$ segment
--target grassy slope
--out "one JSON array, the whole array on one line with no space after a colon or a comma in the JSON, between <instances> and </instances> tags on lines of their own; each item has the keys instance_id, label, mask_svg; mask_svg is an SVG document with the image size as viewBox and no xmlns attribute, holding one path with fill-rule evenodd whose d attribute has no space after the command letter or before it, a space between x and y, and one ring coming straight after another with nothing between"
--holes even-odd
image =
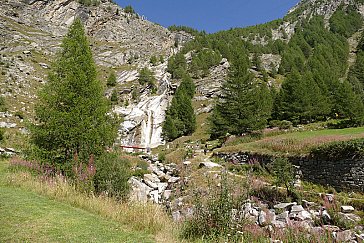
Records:
<instances>
[{"instance_id":1,"label":"grassy slope","mask_svg":"<svg viewBox=\"0 0 364 243\"><path fill-rule=\"evenodd\" d=\"M257 141L246 143L242 143L237 145L231 146L227 146L216 150L216 152L237 152L241 151L248 152L253 152L267 154L305 154L309 152L312 147L322 144L334 141L341 141L364 137L364 127L357 128L337 129L332 129L313 131L295 132L269 137L267 137Z\"/></svg>"},{"instance_id":2,"label":"grassy slope","mask_svg":"<svg viewBox=\"0 0 364 243\"><path fill-rule=\"evenodd\" d=\"M154 242L149 236L143 233L128 230L120 224L114 221L105 219L100 216L72 206L62 203L23 189L8 186L3 182L6 175L6 166L3 160L0 164L0 226L0 242L100 242Z\"/></svg>"}]
</instances>

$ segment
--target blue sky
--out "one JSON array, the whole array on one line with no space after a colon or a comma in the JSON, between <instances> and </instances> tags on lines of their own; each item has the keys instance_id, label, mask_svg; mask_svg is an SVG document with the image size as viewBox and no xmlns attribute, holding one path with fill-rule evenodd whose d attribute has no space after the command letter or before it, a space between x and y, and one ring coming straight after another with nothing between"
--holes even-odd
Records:
<instances>
[{"instance_id":1,"label":"blue sky","mask_svg":"<svg viewBox=\"0 0 364 243\"><path fill-rule=\"evenodd\" d=\"M226 30L235 27L243 27L267 22L284 16L289 9L299 2L299 0L115 0L119 5L123 7L130 5L141 15L146 16L148 20L158 23L166 27L175 24L189 26L199 30L205 30L210 33L222 30Z\"/></svg>"}]
</instances>

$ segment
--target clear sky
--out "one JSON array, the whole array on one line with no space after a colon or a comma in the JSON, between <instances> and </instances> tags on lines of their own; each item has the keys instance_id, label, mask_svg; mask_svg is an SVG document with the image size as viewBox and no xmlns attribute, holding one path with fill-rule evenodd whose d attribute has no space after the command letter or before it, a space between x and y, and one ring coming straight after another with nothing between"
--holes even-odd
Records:
<instances>
[{"instance_id":1,"label":"clear sky","mask_svg":"<svg viewBox=\"0 0 364 243\"><path fill-rule=\"evenodd\" d=\"M235 27L243 27L263 23L283 17L289 9L299 2L299 0L115 0L119 5L123 7L130 4L140 15L144 15L149 20L160 24L166 27L175 24L188 26L200 30L205 30L210 33L222 30L226 30Z\"/></svg>"}]
</instances>

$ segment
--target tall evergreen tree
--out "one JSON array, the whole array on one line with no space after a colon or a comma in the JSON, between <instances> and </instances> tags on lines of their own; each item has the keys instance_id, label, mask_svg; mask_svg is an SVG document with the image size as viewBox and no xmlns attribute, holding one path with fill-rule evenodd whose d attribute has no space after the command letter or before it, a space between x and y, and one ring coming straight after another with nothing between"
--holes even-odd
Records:
<instances>
[{"instance_id":1,"label":"tall evergreen tree","mask_svg":"<svg viewBox=\"0 0 364 243\"><path fill-rule=\"evenodd\" d=\"M193 98L195 91L195 86L192 80L188 75L184 75L180 85L176 91L175 95L172 100L170 105L166 112L166 118L162 128L163 132L163 136L165 140L170 141L175 139L181 136L188 135L192 134L196 128L196 119L192 105L191 99Z\"/></svg>"},{"instance_id":2,"label":"tall evergreen tree","mask_svg":"<svg viewBox=\"0 0 364 243\"><path fill-rule=\"evenodd\" d=\"M104 95L103 85L97 78L96 69L87 37L85 35L83 26L80 20L77 18L70 28L62 43L62 50L54 63L48 78L48 82L39 93L39 100L35 108L36 124L31 126L31 140L40 153L42 159L55 163L67 164L73 157L76 153L80 161L88 160L91 155L97 156L103 153L105 146L112 145L116 136L116 121L107 115L110 110L110 106Z\"/></svg>"},{"instance_id":3,"label":"tall evergreen tree","mask_svg":"<svg viewBox=\"0 0 364 243\"><path fill-rule=\"evenodd\" d=\"M213 138L223 136L227 133L234 134L240 134L264 128L267 123L267 119L270 117L272 108L272 98L266 83L259 84L254 80L252 75L248 70L248 63L247 56L242 54L236 58L230 69L229 79L223 84L221 97L216 104L210 119L210 133Z\"/></svg>"}]
</instances>

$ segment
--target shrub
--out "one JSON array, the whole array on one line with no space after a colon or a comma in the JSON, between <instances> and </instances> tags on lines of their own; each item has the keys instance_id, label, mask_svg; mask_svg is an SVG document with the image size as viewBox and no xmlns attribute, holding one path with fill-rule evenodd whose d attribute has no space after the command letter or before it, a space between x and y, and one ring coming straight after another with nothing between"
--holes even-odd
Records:
<instances>
[{"instance_id":1,"label":"shrub","mask_svg":"<svg viewBox=\"0 0 364 243\"><path fill-rule=\"evenodd\" d=\"M149 165L146 161L142 160L138 160L137 163L137 164L133 173L133 176L142 177L143 177L144 174L149 174L150 172L148 170Z\"/></svg>"},{"instance_id":2,"label":"shrub","mask_svg":"<svg viewBox=\"0 0 364 243\"><path fill-rule=\"evenodd\" d=\"M162 162L164 162L166 160L166 156L165 152L160 152L158 155L158 160Z\"/></svg>"},{"instance_id":3,"label":"shrub","mask_svg":"<svg viewBox=\"0 0 364 243\"><path fill-rule=\"evenodd\" d=\"M112 92L110 99L112 102L117 102L118 100L117 90L116 92L115 88Z\"/></svg>"},{"instance_id":4,"label":"shrub","mask_svg":"<svg viewBox=\"0 0 364 243\"><path fill-rule=\"evenodd\" d=\"M273 174L275 178L275 184L279 186L284 185L286 189L288 194L291 195L293 191L294 187L295 174L293 165L289 162L287 158L277 158L273 161L272 166Z\"/></svg>"},{"instance_id":5,"label":"shrub","mask_svg":"<svg viewBox=\"0 0 364 243\"><path fill-rule=\"evenodd\" d=\"M131 175L130 164L129 160L125 158L120 158L120 155L117 153L106 153L96 160L96 173L94 177L94 184L96 192L101 193L105 193L109 196L112 196L118 199L125 199L129 191L129 186L128 181Z\"/></svg>"},{"instance_id":6,"label":"shrub","mask_svg":"<svg viewBox=\"0 0 364 243\"><path fill-rule=\"evenodd\" d=\"M112 86L110 87L116 86L117 82L115 72L111 71L109 76L107 80L107 86Z\"/></svg>"},{"instance_id":7,"label":"shrub","mask_svg":"<svg viewBox=\"0 0 364 243\"><path fill-rule=\"evenodd\" d=\"M16 111L14 115L20 119L24 119L24 117L25 117L23 112L21 111Z\"/></svg>"},{"instance_id":8,"label":"shrub","mask_svg":"<svg viewBox=\"0 0 364 243\"><path fill-rule=\"evenodd\" d=\"M220 188L213 188L210 192L206 202L202 203L200 193L196 195L194 204L195 206L193 217L186 221L182 229L181 237L188 239L195 239L203 237L204 239L212 237L225 236L231 233L233 226L232 215L232 211L234 204L231 187L230 189L227 179L227 173L223 173Z\"/></svg>"},{"instance_id":9,"label":"shrub","mask_svg":"<svg viewBox=\"0 0 364 243\"><path fill-rule=\"evenodd\" d=\"M0 128L0 142L4 140L5 138L5 129L4 128Z\"/></svg>"},{"instance_id":10,"label":"shrub","mask_svg":"<svg viewBox=\"0 0 364 243\"><path fill-rule=\"evenodd\" d=\"M314 158L325 160L331 160L331 159L336 161L344 159L364 158L364 139L362 138L360 139L355 139L355 140L335 142L322 145L318 147L312 149L310 155Z\"/></svg>"},{"instance_id":11,"label":"shrub","mask_svg":"<svg viewBox=\"0 0 364 243\"><path fill-rule=\"evenodd\" d=\"M2 96L0 96L0 111L2 112L6 111L6 102L4 97Z\"/></svg>"},{"instance_id":12,"label":"shrub","mask_svg":"<svg viewBox=\"0 0 364 243\"><path fill-rule=\"evenodd\" d=\"M269 125L272 127L277 127L281 130L290 129L292 127L292 123L291 121L283 120L282 121L278 120L273 120L269 122Z\"/></svg>"},{"instance_id":13,"label":"shrub","mask_svg":"<svg viewBox=\"0 0 364 243\"><path fill-rule=\"evenodd\" d=\"M156 66L158 62L158 60L156 56L151 56L150 61L150 63L154 66Z\"/></svg>"},{"instance_id":14,"label":"shrub","mask_svg":"<svg viewBox=\"0 0 364 243\"><path fill-rule=\"evenodd\" d=\"M124 12L127 13L132 14L136 14L136 13L132 6L131 5L127 5L124 9Z\"/></svg>"}]
</instances>

